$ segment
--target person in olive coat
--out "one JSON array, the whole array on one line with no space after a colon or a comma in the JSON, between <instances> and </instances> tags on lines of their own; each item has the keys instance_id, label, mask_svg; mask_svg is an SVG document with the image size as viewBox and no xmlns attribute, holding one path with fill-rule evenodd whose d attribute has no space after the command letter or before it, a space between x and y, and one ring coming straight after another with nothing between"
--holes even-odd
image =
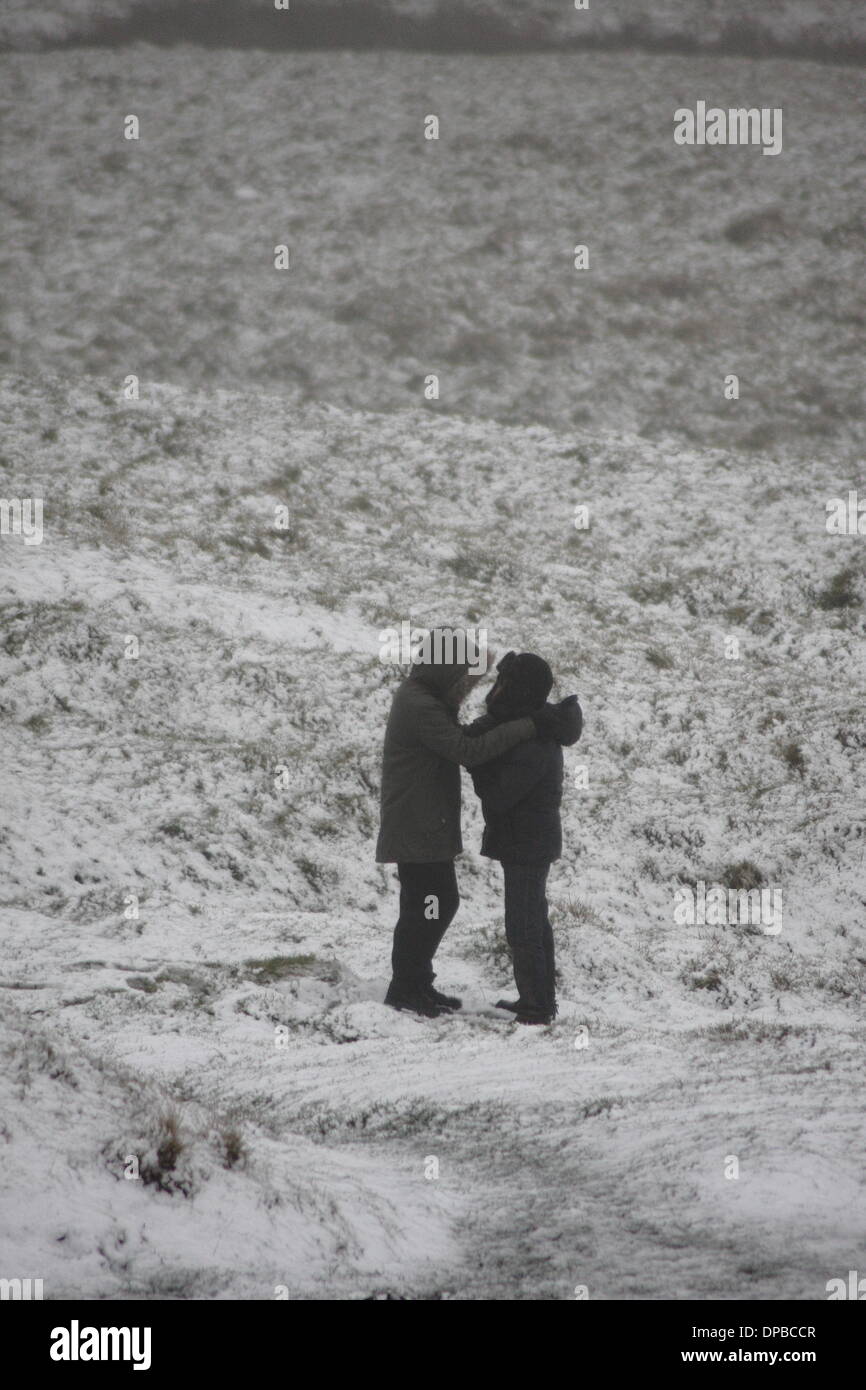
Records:
<instances>
[{"instance_id":1,"label":"person in olive coat","mask_svg":"<svg viewBox=\"0 0 866 1390\"><path fill-rule=\"evenodd\" d=\"M397 864L401 903L392 947L392 979L384 1002L431 1017L460 1007L461 1000L434 990L433 957L460 904L453 859L462 851L460 766L475 767L538 735L553 737L562 726L558 707L546 706L526 717L497 722L497 726L470 738L458 720L458 710L470 686L469 662L441 659L445 647L430 642L426 658L416 661L394 695L386 729L382 764L380 829L376 849L376 862ZM441 656L439 661L430 658L431 650Z\"/></svg>"}]
</instances>

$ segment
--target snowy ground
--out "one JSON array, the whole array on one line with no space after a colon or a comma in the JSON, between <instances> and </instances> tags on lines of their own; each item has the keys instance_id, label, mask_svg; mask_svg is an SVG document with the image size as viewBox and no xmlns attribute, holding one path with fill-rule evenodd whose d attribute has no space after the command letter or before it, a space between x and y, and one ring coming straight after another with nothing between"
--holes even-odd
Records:
<instances>
[{"instance_id":1,"label":"snowy ground","mask_svg":"<svg viewBox=\"0 0 866 1390\"><path fill-rule=\"evenodd\" d=\"M581 10L563 0L449 0L292 0L279 17L279 24L259 31L273 42L276 34L300 30L308 43L313 33L321 44L338 25L358 42L367 28L399 35L405 43L408 30L401 21L427 22L426 35L439 32L462 33L467 47L493 39L566 44L583 39L627 37L660 44L675 41L703 48L750 39L755 50L771 42L803 48L857 43L861 60L865 18L855 0L766 0L758 7L753 0L656 0L650 8L644 0L610 0L604 4L588 4ZM16 46L35 46L92 36L103 22L133 19L157 33L184 12L206 11L208 19L200 32L218 28L225 42L240 41L256 17L273 8L273 0L143 0L48 0L36 7L28 0L7 0L0 21L0 42Z\"/></svg>"},{"instance_id":2,"label":"snowy ground","mask_svg":"<svg viewBox=\"0 0 866 1390\"><path fill-rule=\"evenodd\" d=\"M439 376L438 411L558 429L629 430L679 449L683 441L796 458L862 459L865 303L862 133L866 103L860 70L806 62L677 57L639 53L456 55L381 52L275 53L137 44L120 48L0 55L3 125L0 363L20 372L88 373L120 380L129 373L199 389L267 389L297 402L326 401L352 409L388 411L422 407L427 374ZM673 112L700 99L727 107L783 109L783 152L675 146ZM274 271L274 246L290 248L290 271ZM440 119L439 142L422 138L428 112ZM140 120L140 140L122 138L128 112ZM574 269L574 246L588 246L589 269ZM740 377L739 400L725 399L725 377Z\"/></svg>"},{"instance_id":3,"label":"snowy ground","mask_svg":"<svg viewBox=\"0 0 866 1390\"><path fill-rule=\"evenodd\" d=\"M4 376L2 496L45 496L43 544L3 536L1 710L8 776L4 806L0 1219L4 1277L43 1277L47 1297L318 1297L570 1299L582 1284L593 1298L824 1298L826 1281L863 1266L864 833L863 541L826 534L825 502L864 481L838 464L805 462L787 487L774 458L657 447L634 436L504 426L423 411L376 415L261 396L143 384L141 402L123 402L117 382ZM395 673L378 662L379 631L406 619L484 624L494 645L541 649L585 706L586 735L568 755L564 857L551 876L563 1012L552 1030L517 1030L488 1009L508 985L496 870L478 857L479 819L467 795L462 909L441 950L440 982L463 993L472 1012L432 1023L395 1014L382 1004L395 899L392 873L373 864L379 747ZM782 932L675 925L675 884L739 881L744 867L783 894ZM574 530L574 507L589 504L590 529ZM289 532L273 529L279 504L292 512ZM724 658L729 636L740 638L739 659Z\"/></svg>"}]
</instances>

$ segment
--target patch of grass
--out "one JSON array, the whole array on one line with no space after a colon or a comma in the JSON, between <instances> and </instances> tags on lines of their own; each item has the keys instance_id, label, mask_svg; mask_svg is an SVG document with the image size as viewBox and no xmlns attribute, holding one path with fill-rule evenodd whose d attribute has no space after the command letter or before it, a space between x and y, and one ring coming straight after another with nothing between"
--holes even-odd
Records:
<instances>
[{"instance_id":1,"label":"patch of grass","mask_svg":"<svg viewBox=\"0 0 866 1390\"><path fill-rule=\"evenodd\" d=\"M698 990L719 991L723 985L723 979L720 969L714 965L702 973L684 974L681 977L691 990Z\"/></svg>"},{"instance_id":2,"label":"patch of grass","mask_svg":"<svg viewBox=\"0 0 866 1390\"><path fill-rule=\"evenodd\" d=\"M131 529L126 512L118 502L108 498L91 502L87 507L89 513L99 524L102 539L119 546L127 546L131 539Z\"/></svg>"},{"instance_id":3,"label":"patch of grass","mask_svg":"<svg viewBox=\"0 0 866 1390\"><path fill-rule=\"evenodd\" d=\"M763 733L772 728L774 724L784 722L785 717L785 713L780 710L771 709L761 716L757 726L759 732Z\"/></svg>"},{"instance_id":4,"label":"patch of grass","mask_svg":"<svg viewBox=\"0 0 866 1390\"><path fill-rule=\"evenodd\" d=\"M200 974L187 967L176 965L171 965L163 968L156 977L156 985L170 983L185 986L191 993L195 1002L200 1004L205 1002L214 992L214 985Z\"/></svg>"},{"instance_id":5,"label":"patch of grass","mask_svg":"<svg viewBox=\"0 0 866 1390\"><path fill-rule=\"evenodd\" d=\"M310 954L304 955L280 956L258 959L249 959L244 962L247 978L258 984L266 985L276 981L312 973L311 967L317 964L317 956Z\"/></svg>"},{"instance_id":6,"label":"patch of grass","mask_svg":"<svg viewBox=\"0 0 866 1390\"><path fill-rule=\"evenodd\" d=\"M461 580L488 584L492 582L497 572L497 560L487 551L463 547L457 551L455 555L447 560L447 564Z\"/></svg>"},{"instance_id":7,"label":"patch of grass","mask_svg":"<svg viewBox=\"0 0 866 1390\"><path fill-rule=\"evenodd\" d=\"M579 1109L579 1115L585 1119L593 1118L610 1113L615 1106L621 1107L626 1103L622 1096L602 1096L583 1102Z\"/></svg>"},{"instance_id":8,"label":"patch of grass","mask_svg":"<svg viewBox=\"0 0 866 1390\"><path fill-rule=\"evenodd\" d=\"M629 586L627 592L632 598L643 604L658 604L670 602L679 592L680 587L672 578L648 578Z\"/></svg>"},{"instance_id":9,"label":"patch of grass","mask_svg":"<svg viewBox=\"0 0 866 1390\"><path fill-rule=\"evenodd\" d=\"M225 1168L230 1170L245 1165L248 1157L248 1151L238 1127L230 1122L224 1122L216 1126L216 1133L217 1145Z\"/></svg>"},{"instance_id":10,"label":"patch of grass","mask_svg":"<svg viewBox=\"0 0 866 1390\"><path fill-rule=\"evenodd\" d=\"M334 872L306 857L300 857L295 862L297 867L305 879L316 892L321 893L324 888L332 884L335 880Z\"/></svg>"},{"instance_id":11,"label":"patch of grass","mask_svg":"<svg viewBox=\"0 0 866 1390\"><path fill-rule=\"evenodd\" d=\"M303 1112L301 1118L305 1128L322 1137L356 1137L372 1133L379 1137L396 1137L402 1141L411 1136L424 1138L433 1134L453 1134L460 1129L474 1136L483 1130L492 1134L506 1127L508 1120L507 1107L498 1102L476 1101L456 1107L423 1100L403 1098L395 1101L379 1102L359 1110L346 1112L345 1107L326 1111L320 1103Z\"/></svg>"},{"instance_id":12,"label":"patch of grass","mask_svg":"<svg viewBox=\"0 0 866 1390\"><path fill-rule=\"evenodd\" d=\"M611 930L610 925L604 920L593 906L585 901L577 898L570 898L552 904L558 915L567 920L564 924L607 931Z\"/></svg>"},{"instance_id":13,"label":"patch of grass","mask_svg":"<svg viewBox=\"0 0 866 1390\"><path fill-rule=\"evenodd\" d=\"M735 1019L701 1028L692 1030L689 1035L724 1042L751 1041L780 1043L789 1037L802 1037L808 1032L807 1026L756 1020L741 1020Z\"/></svg>"},{"instance_id":14,"label":"patch of grass","mask_svg":"<svg viewBox=\"0 0 866 1390\"><path fill-rule=\"evenodd\" d=\"M723 234L728 241L739 246L751 246L758 242L778 236L784 232L784 223L781 213L778 209L772 208L747 213L731 219L723 229Z\"/></svg>"},{"instance_id":15,"label":"patch of grass","mask_svg":"<svg viewBox=\"0 0 866 1390\"><path fill-rule=\"evenodd\" d=\"M505 983L512 978L512 956L504 931L504 926L485 925L473 933L471 939L464 948L463 953L465 957L477 960L495 972L499 983Z\"/></svg>"},{"instance_id":16,"label":"patch of grass","mask_svg":"<svg viewBox=\"0 0 866 1390\"><path fill-rule=\"evenodd\" d=\"M752 861L744 860L724 866L722 870L718 881L727 888L737 890L751 890L765 886L767 881L765 875Z\"/></svg>"},{"instance_id":17,"label":"patch of grass","mask_svg":"<svg viewBox=\"0 0 866 1390\"><path fill-rule=\"evenodd\" d=\"M310 597L317 605L334 612L342 606L342 597L338 592L324 589L318 588L310 591Z\"/></svg>"},{"instance_id":18,"label":"patch of grass","mask_svg":"<svg viewBox=\"0 0 866 1390\"><path fill-rule=\"evenodd\" d=\"M4 1049L5 1055L3 1061L4 1071L11 1076L19 1087L21 1098L25 1096L37 1073L43 1073L53 1080L57 1080L77 1090L79 1083L67 1059L41 1034L34 1033L18 1042L14 1042Z\"/></svg>"},{"instance_id":19,"label":"patch of grass","mask_svg":"<svg viewBox=\"0 0 866 1390\"><path fill-rule=\"evenodd\" d=\"M658 669L674 669L674 662L670 655L662 649L658 647L651 647L646 652L646 658L651 665Z\"/></svg>"},{"instance_id":20,"label":"patch of grass","mask_svg":"<svg viewBox=\"0 0 866 1390\"><path fill-rule=\"evenodd\" d=\"M40 734L49 731L51 727L51 718L43 713L34 713L23 721L23 726L35 733Z\"/></svg>"},{"instance_id":21,"label":"patch of grass","mask_svg":"<svg viewBox=\"0 0 866 1390\"><path fill-rule=\"evenodd\" d=\"M297 465L286 465L282 472L274 475L264 483L264 489L278 496L282 494L286 487L299 482L301 475L301 468Z\"/></svg>"},{"instance_id":22,"label":"patch of grass","mask_svg":"<svg viewBox=\"0 0 866 1390\"><path fill-rule=\"evenodd\" d=\"M172 1171L176 1167L177 1161L183 1151L184 1145L177 1128L177 1123L174 1117L167 1114L163 1119L164 1132L157 1150L157 1162L162 1172L166 1173Z\"/></svg>"},{"instance_id":23,"label":"patch of grass","mask_svg":"<svg viewBox=\"0 0 866 1390\"><path fill-rule=\"evenodd\" d=\"M165 835L171 838L178 838L189 840L190 834L177 818L173 819L163 822L157 827L157 833Z\"/></svg>"},{"instance_id":24,"label":"patch of grass","mask_svg":"<svg viewBox=\"0 0 866 1390\"><path fill-rule=\"evenodd\" d=\"M824 611L832 611L860 605L861 601L854 585L858 577L857 570L851 565L837 572L823 589L817 592L815 599L816 606Z\"/></svg>"},{"instance_id":25,"label":"patch of grass","mask_svg":"<svg viewBox=\"0 0 866 1390\"><path fill-rule=\"evenodd\" d=\"M256 554L265 559L271 558L271 549L262 535L242 536L227 532L220 537L223 543L230 548L245 554Z\"/></svg>"},{"instance_id":26,"label":"patch of grass","mask_svg":"<svg viewBox=\"0 0 866 1390\"><path fill-rule=\"evenodd\" d=\"M169 1106L157 1115L152 1149L150 1153L138 1154L140 1179L144 1185L151 1186L168 1193L179 1191L188 1196L191 1190L191 1180L177 1173L178 1162L187 1147L180 1131L180 1114L176 1107Z\"/></svg>"},{"instance_id":27,"label":"patch of grass","mask_svg":"<svg viewBox=\"0 0 866 1390\"><path fill-rule=\"evenodd\" d=\"M797 981L793 975L787 971L779 969L775 969L770 972L770 981L773 988L778 991L783 992L792 991L796 990L797 985Z\"/></svg>"},{"instance_id":28,"label":"patch of grass","mask_svg":"<svg viewBox=\"0 0 866 1390\"><path fill-rule=\"evenodd\" d=\"M638 866L638 870L641 876L649 879L654 882L660 882L663 876L655 860L648 855L640 860Z\"/></svg>"},{"instance_id":29,"label":"patch of grass","mask_svg":"<svg viewBox=\"0 0 866 1390\"><path fill-rule=\"evenodd\" d=\"M725 617L731 624L740 626L745 624L751 611L749 607L741 604L728 607L725 611Z\"/></svg>"},{"instance_id":30,"label":"patch of grass","mask_svg":"<svg viewBox=\"0 0 866 1390\"><path fill-rule=\"evenodd\" d=\"M126 984L133 989L149 994L156 993L159 987L156 981L149 977L141 975L127 976Z\"/></svg>"},{"instance_id":31,"label":"patch of grass","mask_svg":"<svg viewBox=\"0 0 866 1390\"><path fill-rule=\"evenodd\" d=\"M317 837L330 838L334 838L338 836L340 831L340 826L333 818L320 818L311 822L311 829Z\"/></svg>"},{"instance_id":32,"label":"patch of grass","mask_svg":"<svg viewBox=\"0 0 866 1390\"><path fill-rule=\"evenodd\" d=\"M805 775L806 763L801 744L795 740L791 740L782 745L779 751L782 759L790 768L801 776Z\"/></svg>"},{"instance_id":33,"label":"patch of grass","mask_svg":"<svg viewBox=\"0 0 866 1390\"><path fill-rule=\"evenodd\" d=\"M704 847L706 840L705 834L698 826L681 822L667 822L659 819L646 822L637 832L652 846L663 849L673 849L693 854ZM694 889L697 880L687 871L678 876L679 881Z\"/></svg>"},{"instance_id":34,"label":"patch of grass","mask_svg":"<svg viewBox=\"0 0 866 1390\"><path fill-rule=\"evenodd\" d=\"M761 635L766 634L773 630L777 622L777 618L774 612L769 609L762 609L753 615L749 624L750 630L757 635Z\"/></svg>"},{"instance_id":35,"label":"patch of grass","mask_svg":"<svg viewBox=\"0 0 866 1390\"><path fill-rule=\"evenodd\" d=\"M182 416L176 416L166 425L160 426L155 433L155 442L162 447L163 451L173 458L181 457L190 447L195 438L194 431L190 429L190 423Z\"/></svg>"}]
</instances>

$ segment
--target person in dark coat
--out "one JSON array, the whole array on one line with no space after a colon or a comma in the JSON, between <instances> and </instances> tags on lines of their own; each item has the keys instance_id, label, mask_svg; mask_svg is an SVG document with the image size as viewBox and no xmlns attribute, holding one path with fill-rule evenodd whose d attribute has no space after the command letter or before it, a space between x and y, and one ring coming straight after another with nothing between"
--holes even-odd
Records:
<instances>
[{"instance_id":1,"label":"person in dark coat","mask_svg":"<svg viewBox=\"0 0 866 1390\"><path fill-rule=\"evenodd\" d=\"M462 850L460 765L474 768L528 740L555 736L563 724L557 707L540 707L530 715L494 721L488 731L476 730L471 738L458 721L458 710L470 686L469 661L441 660L446 648L433 640L428 649L441 657L417 660L393 697L385 735L381 784L381 819L376 851L376 862L397 864L400 887L400 908L392 948L392 979L384 1001L397 1009L407 1009L431 1017L460 1007L461 999L435 991L432 963L437 949L459 906L454 859Z\"/></svg>"},{"instance_id":2,"label":"person in dark coat","mask_svg":"<svg viewBox=\"0 0 866 1390\"><path fill-rule=\"evenodd\" d=\"M563 778L562 744L575 744L582 731L582 712L574 695L559 706L565 726L556 740L528 739L472 769L473 782L481 801L485 824L481 853L503 864L506 936L511 949L518 999L513 1002L500 1001L498 1006L513 1011L519 1023L550 1024L556 1015L554 938L547 910L546 883L551 863L560 857L562 846L560 812ZM469 727L469 735L487 739L491 732L544 708L554 680L548 663L535 654L508 652L497 667L497 680L486 701L488 712Z\"/></svg>"}]
</instances>

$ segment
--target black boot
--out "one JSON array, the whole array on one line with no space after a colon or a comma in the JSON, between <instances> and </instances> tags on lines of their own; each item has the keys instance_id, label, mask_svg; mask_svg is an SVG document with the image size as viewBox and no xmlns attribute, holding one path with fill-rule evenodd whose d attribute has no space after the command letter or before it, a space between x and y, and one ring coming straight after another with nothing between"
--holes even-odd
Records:
<instances>
[{"instance_id":1,"label":"black boot","mask_svg":"<svg viewBox=\"0 0 866 1390\"><path fill-rule=\"evenodd\" d=\"M554 1022L556 1011L555 1004L552 1012L529 1008L521 1006L516 1012L515 1019L517 1023L529 1025L546 1026Z\"/></svg>"},{"instance_id":2,"label":"black boot","mask_svg":"<svg viewBox=\"0 0 866 1390\"><path fill-rule=\"evenodd\" d=\"M521 1005L521 1001L519 999L512 1001L502 999L496 1002L495 1008L506 1010L513 1013L517 1013L520 1009Z\"/></svg>"},{"instance_id":3,"label":"black boot","mask_svg":"<svg viewBox=\"0 0 866 1390\"><path fill-rule=\"evenodd\" d=\"M403 987L396 985L392 980L385 997L384 1003L398 1010L414 1012L425 1017L435 1018L446 1012L451 1011L442 1008L430 997L424 988L415 986Z\"/></svg>"},{"instance_id":4,"label":"black boot","mask_svg":"<svg viewBox=\"0 0 866 1390\"><path fill-rule=\"evenodd\" d=\"M441 1011L448 1012L453 1012L459 1010L462 1005L462 999L458 997L446 995L436 990L431 983L424 990L424 996L434 1003Z\"/></svg>"}]
</instances>

